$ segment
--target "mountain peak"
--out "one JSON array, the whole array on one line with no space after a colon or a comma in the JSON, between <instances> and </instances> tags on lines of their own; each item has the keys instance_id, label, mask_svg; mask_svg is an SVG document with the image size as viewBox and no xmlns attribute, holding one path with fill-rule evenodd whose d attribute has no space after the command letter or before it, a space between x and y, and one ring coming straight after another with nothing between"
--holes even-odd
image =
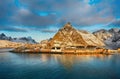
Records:
<instances>
[{"instance_id":1,"label":"mountain peak","mask_svg":"<svg viewBox=\"0 0 120 79\"><path fill-rule=\"evenodd\" d=\"M109 30L109 32L114 33L116 33L120 31L120 29L116 28L113 28Z\"/></svg>"},{"instance_id":2,"label":"mountain peak","mask_svg":"<svg viewBox=\"0 0 120 79\"><path fill-rule=\"evenodd\" d=\"M64 25L62 29L61 29L56 33L52 39L51 41L50 39L49 46L50 48L54 47L56 44L60 44L58 45L62 47L73 46L73 47L76 46L84 46L82 47L91 46L104 46L104 43L102 42L98 39L92 34L87 32L88 31L79 31L73 27L72 26L69 22L68 23Z\"/></svg>"},{"instance_id":3,"label":"mountain peak","mask_svg":"<svg viewBox=\"0 0 120 79\"><path fill-rule=\"evenodd\" d=\"M65 24L64 27L65 28L67 28L72 27L72 26L70 22L69 22Z\"/></svg>"},{"instance_id":4,"label":"mountain peak","mask_svg":"<svg viewBox=\"0 0 120 79\"><path fill-rule=\"evenodd\" d=\"M7 36L3 33L1 33L0 36Z\"/></svg>"},{"instance_id":5,"label":"mountain peak","mask_svg":"<svg viewBox=\"0 0 120 79\"><path fill-rule=\"evenodd\" d=\"M69 22L67 23L66 23L62 29L63 30L68 31L72 29L73 29L73 28L70 22Z\"/></svg>"}]
</instances>

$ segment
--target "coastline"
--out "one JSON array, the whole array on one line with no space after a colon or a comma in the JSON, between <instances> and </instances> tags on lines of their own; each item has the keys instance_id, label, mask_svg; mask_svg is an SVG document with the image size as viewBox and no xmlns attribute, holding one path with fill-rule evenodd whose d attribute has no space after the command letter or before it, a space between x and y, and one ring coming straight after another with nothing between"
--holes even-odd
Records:
<instances>
[{"instance_id":1,"label":"coastline","mask_svg":"<svg viewBox=\"0 0 120 79\"><path fill-rule=\"evenodd\" d=\"M115 50L102 49L88 50L89 49L83 50L78 49L64 50L58 50L44 49L38 49L40 50L36 49L38 50L33 49L29 50L31 49L21 50L13 49L15 50L11 50L10 52L19 53L41 53L54 54L106 54L110 55L115 53L119 51Z\"/></svg>"},{"instance_id":2,"label":"coastline","mask_svg":"<svg viewBox=\"0 0 120 79\"><path fill-rule=\"evenodd\" d=\"M0 48L0 53L3 52L8 52L13 50L13 48Z\"/></svg>"}]
</instances>

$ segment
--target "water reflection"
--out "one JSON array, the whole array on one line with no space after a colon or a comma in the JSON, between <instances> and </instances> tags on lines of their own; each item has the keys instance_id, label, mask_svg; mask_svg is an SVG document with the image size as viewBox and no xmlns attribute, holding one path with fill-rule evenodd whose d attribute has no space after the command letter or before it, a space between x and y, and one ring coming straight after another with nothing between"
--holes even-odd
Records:
<instances>
[{"instance_id":1,"label":"water reflection","mask_svg":"<svg viewBox=\"0 0 120 79\"><path fill-rule=\"evenodd\" d=\"M21 54L16 53L4 52L5 53L0 53L0 77L3 77L1 79L38 79L82 79L80 78L85 79L120 79L120 73L119 69L120 65L120 56L119 54L115 55L99 55L101 54L95 55L76 55L52 54ZM7 75L9 76L6 76Z\"/></svg>"},{"instance_id":2,"label":"water reflection","mask_svg":"<svg viewBox=\"0 0 120 79\"><path fill-rule=\"evenodd\" d=\"M71 69L72 67L78 63L80 64L81 62L81 64L84 63L84 64L87 63L85 64L89 63L90 64L91 63L96 64L93 62L98 61L96 62L102 61L100 62L104 61L103 62L111 59L112 55L100 55L102 54L94 55L71 55L65 54L67 55L55 54L15 54L18 56L22 58L22 59L33 60L38 63L39 62L43 62L44 64L49 62L50 63L59 64L63 66L63 67L67 69Z\"/></svg>"}]
</instances>

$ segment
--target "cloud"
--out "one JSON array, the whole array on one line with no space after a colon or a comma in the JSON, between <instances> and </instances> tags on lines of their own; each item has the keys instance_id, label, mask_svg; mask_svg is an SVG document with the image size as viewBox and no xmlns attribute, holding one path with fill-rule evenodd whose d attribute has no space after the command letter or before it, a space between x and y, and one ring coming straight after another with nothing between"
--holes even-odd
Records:
<instances>
[{"instance_id":1,"label":"cloud","mask_svg":"<svg viewBox=\"0 0 120 79\"><path fill-rule=\"evenodd\" d=\"M38 29L46 27L47 25L51 25L55 23L56 23L56 16L54 12L50 13L48 13L48 15L44 16L40 16L44 14L45 15L45 11L43 14L43 12L35 11L30 11L29 9L22 6L20 6L22 5L18 3L19 1L17 0L17 3L16 0L15 1L15 2L12 1L14 0L10 1L5 0L1 2L0 5L0 12L1 10L0 15L0 25L4 26L2 25L6 24L7 25L17 26L21 26L19 27L24 26L29 26L29 27L28 29L33 27L33 29L35 25L35 29L37 25L39 27L37 27ZM8 26L7 26L8 28L10 27ZM18 6L19 4L19 8Z\"/></svg>"},{"instance_id":2,"label":"cloud","mask_svg":"<svg viewBox=\"0 0 120 79\"><path fill-rule=\"evenodd\" d=\"M108 4L112 4L106 0L73 0L75 1L71 0L60 0L62 1L54 0L50 0L52 1L47 0L43 1L44 0L34 0L36 1L32 0L31 1L27 0L21 0L21 4L26 5L28 6L30 10L47 11L54 11L59 12L60 10L61 14L60 16L57 20L58 23L64 21L64 22L69 21L70 21L75 24L83 26L94 25L99 23L102 24L112 21L114 19L115 19L114 15L112 14L112 10L111 5Z\"/></svg>"},{"instance_id":3,"label":"cloud","mask_svg":"<svg viewBox=\"0 0 120 79\"><path fill-rule=\"evenodd\" d=\"M44 29L40 31L42 32L49 33L54 33L58 31L53 29L53 30L48 29Z\"/></svg>"},{"instance_id":4,"label":"cloud","mask_svg":"<svg viewBox=\"0 0 120 79\"><path fill-rule=\"evenodd\" d=\"M16 31L14 30L18 30L15 28L19 28L21 29L24 25L24 29L21 30L27 29L28 30L35 30L49 29L49 27L52 27L53 29L60 26L60 27L65 23L69 21L73 24L77 26L83 27L84 26L93 26L99 24L104 24L108 23L117 18L120 17L120 11L119 9L120 1L116 0L110 0L112 1L104 0L2 0L0 4L0 25L2 26L7 25L5 28L1 27L0 28L2 30L7 30L7 28ZM51 31L47 30L46 32L50 32ZM14 26L14 28L13 27L10 26Z\"/></svg>"},{"instance_id":5,"label":"cloud","mask_svg":"<svg viewBox=\"0 0 120 79\"><path fill-rule=\"evenodd\" d=\"M7 26L0 25L0 31L4 31L15 32L27 32L27 30L19 27Z\"/></svg>"},{"instance_id":6,"label":"cloud","mask_svg":"<svg viewBox=\"0 0 120 79\"><path fill-rule=\"evenodd\" d=\"M56 23L56 15L52 14L47 15L49 16L45 16L46 15L44 12L44 16L41 16L37 15L33 12L29 11L28 9L22 8L18 10L14 13L16 14L10 18L11 20L12 21L17 24L19 25L30 26L44 26L51 25L55 23ZM43 13L40 14L43 15Z\"/></svg>"},{"instance_id":7,"label":"cloud","mask_svg":"<svg viewBox=\"0 0 120 79\"><path fill-rule=\"evenodd\" d=\"M10 17L17 8L14 4L14 0L2 0L0 3L0 19L5 19L9 18L9 15Z\"/></svg>"},{"instance_id":8,"label":"cloud","mask_svg":"<svg viewBox=\"0 0 120 79\"><path fill-rule=\"evenodd\" d=\"M78 25L79 26L89 26L99 24L104 24L109 22L113 20L114 18L115 20L115 18L112 13L112 9L111 9L109 4L107 7L107 4L101 3L95 5L91 5L85 2L81 2L81 3L73 5L74 6L73 9L68 9L67 13L66 11L65 13L61 18L62 21L66 21L64 20L68 21L73 22L73 23Z\"/></svg>"}]
</instances>

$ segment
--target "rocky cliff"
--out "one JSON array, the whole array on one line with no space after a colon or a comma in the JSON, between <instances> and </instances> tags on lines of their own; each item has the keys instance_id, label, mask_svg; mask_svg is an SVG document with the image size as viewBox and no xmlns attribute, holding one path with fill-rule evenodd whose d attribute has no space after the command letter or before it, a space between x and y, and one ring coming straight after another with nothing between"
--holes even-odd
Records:
<instances>
[{"instance_id":1,"label":"rocky cliff","mask_svg":"<svg viewBox=\"0 0 120 79\"><path fill-rule=\"evenodd\" d=\"M102 30L99 30L95 32L92 33L96 36L96 37L102 41L106 40L111 37L112 37L112 34L108 31L104 29L100 29Z\"/></svg>"},{"instance_id":2,"label":"rocky cliff","mask_svg":"<svg viewBox=\"0 0 120 79\"><path fill-rule=\"evenodd\" d=\"M105 30L103 29L92 33L96 36L96 37L103 41L105 42L103 43L105 43L107 48L112 49L116 49L120 48L120 29L116 28L113 28L109 30Z\"/></svg>"},{"instance_id":3,"label":"rocky cliff","mask_svg":"<svg viewBox=\"0 0 120 79\"><path fill-rule=\"evenodd\" d=\"M79 31L72 27L73 26L69 23L68 23L64 25L64 27L59 30L51 40L50 42L50 46L54 47L54 45L56 45L61 47L64 46L62 47L71 46L81 46L85 47L90 46L104 46L104 43L98 39L92 34L86 31Z\"/></svg>"}]
</instances>

